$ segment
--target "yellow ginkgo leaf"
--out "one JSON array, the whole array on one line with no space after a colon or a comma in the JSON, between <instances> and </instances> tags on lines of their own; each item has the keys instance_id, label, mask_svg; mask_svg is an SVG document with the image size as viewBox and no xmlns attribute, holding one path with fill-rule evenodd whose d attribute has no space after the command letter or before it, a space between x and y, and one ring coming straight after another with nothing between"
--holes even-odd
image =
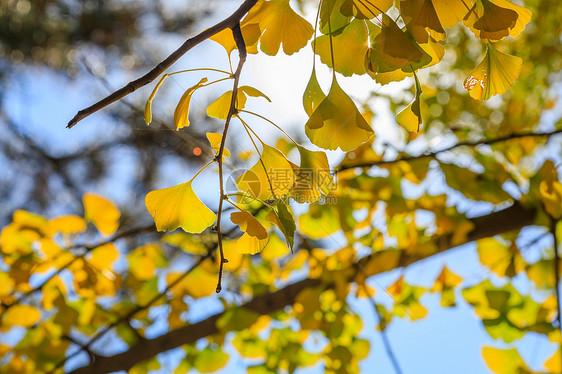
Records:
<instances>
[{"instance_id":1,"label":"yellow ginkgo leaf","mask_svg":"<svg viewBox=\"0 0 562 374\"><path fill-rule=\"evenodd\" d=\"M369 139L374 133L372 129L359 112L350 97L342 90L334 76L331 88L326 98L319 104L310 117L305 126L305 132L313 144L325 149L336 150L338 147L347 152L352 150Z\"/></svg>"},{"instance_id":2,"label":"yellow ginkgo leaf","mask_svg":"<svg viewBox=\"0 0 562 374\"><path fill-rule=\"evenodd\" d=\"M329 35L323 35L317 38L313 42L315 53L319 55L322 62L331 68L332 64L330 41L331 37L334 52L335 70L345 76L350 76L354 74L362 75L366 73L365 60L360 57L366 55L368 47L368 31L364 20L354 20L336 33Z\"/></svg>"},{"instance_id":3,"label":"yellow ginkgo leaf","mask_svg":"<svg viewBox=\"0 0 562 374\"><path fill-rule=\"evenodd\" d=\"M257 53L257 43L261 35L261 31L258 24L243 24L241 28L242 35L245 43L247 52L253 54ZM218 43L224 47L227 52L229 56L233 50L237 48L231 29L227 28L209 38Z\"/></svg>"},{"instance_id":4,"label":"yellow ginkgo leaf","mask_svg":"<svg viewBox=\"0 0 562 374\"><path fill-rule=\"evenodd\" d=\"M328 160L326 154L320 151L311 151L303 147L298 146L301 159L300 165L296 170L297 177L291 193L292 198L299 203L310 203L318 201L323 195L327 195L332 189L334 185L334 181L330 171Z\"/></svg>"},{"instance_id":5,"label":"yellow ginkgo leaf","mask_svg":"<svg viewBox=\"0 0 562 374\"><path fill-rule=\"evenodd\" d=\"M544 366L550 373L553 373L560 372L562 367L562 358L559 350L556 350L552 356L545 361Z\"/></svg>"},{"instance_id":6,"label":"yellow ginkgo leaf","mask_svg":"<svg viewBox=\"0 0 562 374\"><path fill-rule=\"evenodd\" d=\"M382 17L382 27L380 32L374 39L372 45L367 54L367 68L371 71L377 73L391 72L395 70L400 69L405 72L410 73L431 63L432 59L416 42L389 17L385 13Z\"/></svg>"},{"instance_id":7,"label":"yellow ginkgo leaf","mask_svg":"<svg viewBox=\"0 0 562 374\"><path fill-rule=\"evenodd\" d=\"M340 8L340 12L344 15L350 17L354 17L357 19L371 19L388 10L393 4L393 0L344 0L344 1Z\"/></svg>"},{"instance_id":8,"label":"yellow ginkgo leaf","mask_svg":"<svg viewBox=\"0 0 562 374\"><path fill-rule=\"evenodd\" d=\"M458 22L463 20L463 19L469 11L466 6L464 0L431 0L434 9L441 24L445 28L451 28L455 26Z\"/></svg>"},{"instance_id":9,"label":"yellow ginkgo leaf","mask_svg":"<svg viewBox=\"0 0 562 374\"><path fill-rule=\"evenodd\" d=\"M129 271L139 280L148 280L153 278L157 267L166 266L166 260L162 251L161 246L156 243L149 243L149 244L136 248L127 255L129 263Z\"/></svg>"},{"instance_id":10,"label":"yellow ginkgo leaf","mask_svg":"<svg viewBox=\"0 0 562 374\"><path fill-rule=\"evenodd\" d=\"M430 37L437 41L444 39L446 35L444 27L450 28L463 19L467 13L467 9L462 0L402 0L400 4L400 12L407 28L418 43L427 43Z\"/></svg>"},{"instance_id":11,"label":"yellow ginkgo leaf","mask_svg":"<svg viewBox=\"0 0 562 374\"><path fill-rule=\"evenodd\" d=\"M524 372L529 372L528 368L516 349L515 348L509 349L502 349L486 346L482 350L482 355L487 365L492 372L499 374L518 374Z\"/></svg>"},{"instance_id":12,"label":"yellow ginkgo leaf","mask_svg":"<svg viewBox=\"0 0 562 374\"><path fill-rule=\"evenodd\" d=\"M531 12L526 8L513 4L506 0L477 0L469 12L465 16L463 21L465 26L469 27L476 37L485 42L502 40L509 35L515 38L524 30L525 26L531 19Z\"/></svg>"},{"instance_id":13,"label":"yellow ginkgo leaf","mask_svg":"<svg viewBox=\"0 0 562 374\"><path fill-rule=\"evenodd\" d=\"M114 262L118 259L119 255L119 251L113 243L109 243L93 249L88 255L87 258L88 263L96 269L100 271L110 270Z\"/></svg>"},{"instance_id":14,"label":"yellow ginkgo leaf","mask_svg":"<svg viewBox=\"0 0 562 374\"><path fill-rule=\"evenodd\" d=\"M52 233L60 233L68 235L69 234L74 234L82 232L86 230L86 223L83 218L75 215L63 215L49 220L49 228Z\"/></svg>"},{"instance_id":15,"label":"yellow ginkgo leaf","mask_svg":"<svg viewBox=\"0 0 562 374\"><path fill-rule=\"evenodd\" d=\"M85 212L85 220L94 224L100 233L107 236L112 235L117 229L119 225L120 212L112 202L102 197L92 193L86 193L83 197L83 201Z\"/></svg>"},{"instance_id":16,"label":"yellow ginkgo leaf","mask_svg":"<svg viewBox=\"0 0 562 374\"><path fill-rule=\"evenodd\" d=\"M308 116L310 116L318 106L326 97L319 84L316 75L315 68L313 68L312 73L303 95L303 103L304 109Z\"/></svg>"},{"instance_id":17,"label":"yellow ginkgo leaf","mask_svg":"<svg viewBox=\"0 0 562 374\"><path fill-rule=\"evenodd\" d=\"M197 84L187 89L179 101L174 113L174 121L176 130L190 125L189 119L189 115L190 101L193 94L198 88L203 87L208 80L207 78L202 78Z\"/></svg>"},{"instance_id":18,"label":"yellow ginkgo leaf","mask_svg":"<svg viewBox=\"0 0 562 374\"><path fill-rule=\"evenodd\" d=\"M213 117L222 120L226 120L230 108L232 95L232 91L227 91L207 107L207 111L206 112L209 117ZM260 91L250 86L240 86L237 92L237 98L235 108L236 110L240 110L244 108L247 100L247 96L258 97L262 97L271 102L271 100L264 94Z\"/></svg>"},{"instance_id":19,"label":"yellow ginkgo leaf","mask_svg":"<svg viewBox=\"0 0 562 374\"><path fill-rule=\"evenodd\" d=\"M398 123L407 130L411 132L419 132L422 121L420 109L420 98L422 91L419 81L416 75L414 73L415 83L415 93L413 101L406 107L398 113L396 119Z\"/></svg>"},{"instance_id":20,"label":"yellow ginkgo leaf","mask_svg":"<svg viewBox=\"0 0 562 374\"><path fill-rule=\"evenodd\" d=\"M215 155L218 155L220 149L220 145L222 140L222 134L207 132L209 133L206 133L207 138L209 141L212 148L215 152ZM230 157L231 155L228 149L224 148L223 151L223 162L225 158L226 157Z\"/></svg>"},{"instance_id":21,"label":"yellow ginkgo leaf","mask_svg":"<svg viewBox=\"0 0 562 374\"><path fill-rule=\"evenodd\" d=\"M502 53L494 48L491 44L487 44L487 52L484 58L481 62L469 75L463 82L464 87L475 100L487 100L495 95L500 95L506 92L515 81L519 75L522 64L522 59L518 57Z\"/></svg>"},{"instance_id":22,"label":"yellow ginkgo leaf","mask_svg":"<svg viewBox=\"0 0 562 374\"><path fill-rule=\"evenodd\" d=\"M257 163L239 177L236 181L239 190L253 198L264 200L274 200L280 198L288 193L294 185L296 177L294 170L291 164L280 151L263 143L263 151L261 156Z\"/></svg>"},{"instance_id":23,"label":"yellow ginkgo leaf","mask_svg":"<svg viewBox=\"0 0 562 374\"><path fill-rule=\"evenodd\" d=\"M268 236L267 231L259 221L248 212L243 211L241 212L235 212L231 214L230 218L233 223L239 226L244 233L236 242L235 247L236 251L239 253L255 254L260 252L267 244L268 240Z\"/></svg>"},{"instance_id":24,"label":"yellow ginkgo leaf","mask_svg":"<svg viewBox=\"0 0 562 374\"><path fill-rule=\"evenodd\" d=\"M41 312L35 307L29 305L19 304L11 307L4 312L1 322L5 325L9 326L13 326L30 327L36 323L41 317Z\"/></svg>"},{"instance_id":25,"label":"yellow ginkgo leaf","mask_svg":"<svg viewBox=\"0 0 562 374\"><path fill-rule=\"evenodd\" d=\"M158 231L173 231L180 226L184 231L192 233L200 233L215 222L217 216L213 212L200 201L191 187L192 180L172 187L149 192L145 199L145 204L155 223Z\"/></svg>"},{"instance_id":26,"label":"yellow ginkgo leaf","mask_svg":"<svg viewBox=\"0 0 562 374\"><path fill-rule=\"evenodd\" d=\"M408 30L409 30L416 41L420 43L426 43L430 36L436 40L443 40L446 34L434 8L432 0L402 0L400 4L400 12Z\"/></svg>"},{"instance_id":27,"label":"yellow ginkgo leaf","mask_svg":"<svg viewBox=\"0 0 562 374\"><path fill-rule=\"evenodd\" d=\"M314 31L309 22L292 10L289 4L289 0L272 0L263 2L261 6L254 12L246 17L243 22L245 24L258 24L263 33L260 39L260 49L265 53L272 56L277 54L281 44L283 45L283 50L285 54L290 55L298 51L303 48L311 37Z\"/></svg>"},{"instance_id":28,"label":"yellow ginkgo leaf","mask_svg":"<svg viewBox=\"0 0 562 374\"><path fill-rule=\"evenodd\" d=\"M186 294L194 298L199 298L211 295L216 291L216 275L211 273L201 266L197 266L188 276L171 288L172 293L177 296ZM176 272L171 272L166 277L168 286L182 276L182 273Z\"/></svg>"}]
</instances>

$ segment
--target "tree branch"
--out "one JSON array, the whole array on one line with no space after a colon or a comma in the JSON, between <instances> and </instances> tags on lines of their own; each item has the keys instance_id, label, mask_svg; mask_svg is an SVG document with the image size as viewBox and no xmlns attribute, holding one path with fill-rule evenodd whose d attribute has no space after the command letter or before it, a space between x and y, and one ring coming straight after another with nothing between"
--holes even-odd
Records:
<instances>
[{"instance_id":1,"label":"tree branch","mask_svg":"<svg viewBox=\"0 0 562 374\"><path fill-rule=\"evenodd\" d=\"M153 339L148 339L124 352L113 356L99 357L93 364L75 369L71 374L100 374L123 370L127 370L133 366L158 354L178 347L182 345L194 343L198 340L219 333L216 323L219 318L223 316L224 312L209 317L197 323L184 326ZM440 247L438 253L472 241L516 230L533 223L537 210L523 207L517 203L510 207L501 211L472 219L473 229L462 242L452 242L452 234L434 238ZM411 255L402 250L387 250L374 253L363 258L351 267L347 281L361 283L368 277L400 267L406 266L432 256ZM264 315L272 313L294 303L297 296L304 289L320 286L323 282L319 279L308 278L289 285L277 291L258 296L246 303L242 307ZM389 254L395 261L387 261ZM334 286L326 283L326 288Z\"/></svg>"},{"instance_id":2,"label":"tree branch","mask_svg":"<svg viewBox=\"0 0 562 374\"><path fill-rule=\"evenodd\" d=\"M364 162L360 162L341 165L335 170L336 173L353 168L357 168L378 166L391 164L403 161L412 161L427 158L434 158L439 154L461 147L466 146L489 145L510 140L528 137L550 137L550 136L562 133L562 129L558 129L550 132L541 132L535 133L535 132L512 134L502 137L493 139L461 142L449 147L439 150L425 153L415 156L405 156L390 160L383 160Z\"/></svg>"},{"instance_id":3,"label":"tree branch","mask_svg":"<svg viewBox=\"0 0 562 374\"><path fill-rule=\"evenodd\" d=\"M227 18L186 41L176 50L142 77L130 82L120 89L87 108L80 110L68 123L67 128L71 128L84 118L119 100L140 88L150 83L159 76L188 51L197 45L221 31L227 28L231 28L240 23L240 21L257 2L257 0L245 0L239 8Z\"/></svg>"},{"instance_id":4,"label":"tree branch","mask_svg":"<svg viewBox=\"0 0 562 374\"><path fill-rule=\"evenodd\" d=\"M221 220L224 200L228 198L224 191L223 170L223 155L229 127L232 117L237 114L237 97L240 75L247 56L246 46L241 31L240 24L238 23L231 28L234 40L239 51L239 60L237 68L233 75L234 81L230 105L223 132L219 150L215 158L218 164L219 175L220 196L217 217L217 222L216 226L218 246L220 255L220 261L218 279L216 290L218 294L222 288L222 282L223 264L229 261L224 257L222 241Z\"/></svg>"}]
</instances>

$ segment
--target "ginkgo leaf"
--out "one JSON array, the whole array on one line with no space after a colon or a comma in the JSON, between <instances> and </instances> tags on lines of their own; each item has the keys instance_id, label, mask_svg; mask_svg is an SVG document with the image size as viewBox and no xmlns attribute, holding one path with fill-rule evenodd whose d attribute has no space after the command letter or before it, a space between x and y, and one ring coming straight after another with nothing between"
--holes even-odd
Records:
<instances>
[{"instance_id":1,"label":"ginkgo leaf","mask_svg":"<svg viewBox=\"0 0 562 374\"><path fill-rule=\"evenodd\" d=\"M49 228L53 233L72 234L80 233L86 231L86 223L84 219L78 216L74 215L63 215L49 220Z\"/></svg>"},{"instance_id":2,"label":"ginkgo leaf","mask_svg":"<svg viewBox=\"0 0 562 374\"><path fill-rule=\"evenodd\" d=\"M113 243L109 243L93 249L92 251L88 253L87 259L88 263L99 271L110 270L113 264L119 257L119 252Z\"/></svg>"},{"instance_id":3,"label":"ginkgo leaf","mask_svg":"<svg viewBox=\"0 0 562 374\"><path fill-rule=\"evenodd\" d=\"M174 113L174 121L176 130L190 125L189 118L189 113L190 101L193 94L197 89L203 87L208 80L207 78L202 78L197 84L187 89L179 101Z\"/></svg>"},{"instance_id":4,"label":"ginkgo leaf","mask_svg":"<svg viewBox=\"0 0 562 374\"><path fill-rule=\"evenodd\" d=\"M230 108L232 95L232 91L227 91L207 107L206 113L209 117L213 117L222 120L226 120ZM258 97L262 97L271 102L271 100L264 94L260 91L250 86L240 86L237 92L237 98L235 108L236 110L240 110L244 108L247 100L247 96Z\"/></svg>"},{"instance_id":5,"label":"ginkgo leaf","mask_svg":"<svg viewBox=\"0 0 562 374\"><path fill-rule=\"evenodd\" d=\"M380 14L386 12L393 4L393 0L344 0L344 1L340 8L341 13L346 16L350 17L354 17L357 19L370 19L374 18Z\"/></svg>"},{"instance_id":6,"label":"ginkgo leaf","mask_svg":"<svg viewBox=\"0 0 562 374\"><path fill-rule=\"evenodd\" d=\"M441 305L445 307L450 307L456 305L455 299L454 288L462 281L461 277L454 273L445 266L444 266L442 270L436 279L431 290L433 292L441 292Z\"/></svg>"},{"instance_id":7,"label":"ginkgo leaf","mask_svg":"<svg viewBox=\"0 0 562 374\"><path fill-rule=\"evenodd\" d=\"M485 238L477 241L477 250L481 264L487 267L496 274L501 277L507 276L512 277L525 270L525 263L517 247L514 243L508 245L495 238Z\"/></svg>"},{"instance_id":8,"label":"ginkgo leaf","mask_svg":"<svg viewBox=\"0 0 562 374\"><path fill-rule=\"evenodd\" d=\"M268 239L267 229L254 217L249 212L243 211L241 212L233 212L230 217L231 221L235 224L239 226L244 233L235 243L235 248L238 253L250 254L254 254L258 253L267 245Z\"/></svg>"},{"instance_id":9,"label":"ginkgo leaf","mask_svg":"<svg viewBox=\"0 0 562 374\"><path fill-rule=\"evenodd\" d=\"M502 40L509 35L515 38L524 30L525 26L531 19L531 12L526 8L513 4L506 0L477 0L469 12L465 16L463 21L465 26L469 27L476 37L481 39L483 42L496 41Z\"/></svg>"},{"instance_id":10,"label":"ginkgo leaf","mask_svg":"<svg viewBox=\"0 0 562 374\"><path fill-rule=\"evenodd\" d=\"M492 372L499 374L517 374L525 372L529 372L528 368L516 349L515 348L507 349L502 349L486 346L482 350L482 355L487 365Z\"/></svg>"},{"instance_id":11,"label":"ginkgo leaf","mask_svg":"<svg viewBox=\"0 0 562 374\"><path fill-rule=\"evenodd\" d=\"M243 24L241 27L241 31L246 47L247 52L253 54L257 53L257 43L261 35L261 31L258 24L252 23L254 24ZM232 32L230 28L227 28L209 38L223 46L229 56L233 50L237 48Z\"/></svg>"},{"instance_id":12,"label":"ginkgo leaf","mask_svg":"<svg viewBox=\"0 0 562 374\"><path fill-rule=\"evenodd\" d=\"M120 212L113 203L106 199L92 193L87 193L83 195L83 203L85 211L85 220L94 224L100 233L107 236L112 235L117 229L119 225Z\"/></svg>"},{"instance_id":13,"label":"ginkgo leaf","mask_svg":"<svg viewBox=\"0 0 562 374\"><path fill-rule=\"evenodd\" d=\"M319 85L314 66L312 72L312 73L303 95L303 103L304 109L308 116L311 116L314 111L318 106L325 98L326 96Z\"/></svg>"},{"instance_id":14,"label":"ginkgo leaf","mask_svg":"<svg viewBox=\"0 0 562 374\"><path fill-rule=\"evenodd\" d=\"M157 267L161 267L166 265L166 259L163 254L161 246L155 243L150 243L136 248L127 255L129 266L129 270L138 280L149 280L153 278Z\"/></svg>"},{"instance_id":15,"label":"ginkgo leaf","mask_svg":"<svg viewBox=\"0 0 562 374\"><path fill-rule=\"evenodd\" d=\"M202 203L196 195L191 185L193 181L189 181L175 186L150 192L146 195L145 202L147 209L154 220L158 231L173 231L180 226L184 231L192 233L200 233L215 222L217 215Z\"/></svg>"},{"instance_id":16,"label":"ginkgo leaf","mask_svg":"<svg viewBox=\"0 0 562 374\"><path fill-rule=\"evenodd\" d=\"M406 107L398 113L396 119L398 123L407 130L411 132L419 132L422 121L420 109L420 98L422 91L419 81L416 75L414 73L415 83L415 93L413 101Z\"/></svg>"},{"instance_id":17,"label":"ginkgo leaf","mask_svg":"<svg viewBox=\"0 0 562 374\"><path fill-rule=\"evenodd\" d=\"M229 357L222 349L211 349L210 347L206 347L206 348L198 352L194 362L193 366L196 371L200 373L212 373L216 372L227 364Z\"/></svg>"},{"instance_id":18,"label":"ginkgo leaf","mask_svg":"<svg viewBox=\"0 0 562 374\"><path fill-rule=\"evenodd\" d=\"M347 0L323 0L320 4L320 23L319 21L320 30L323 34L327 34L336 30L340 29L346 25L351 21L352 17L344 15L341 11L342 7L345 8L345 4Z\"/></svg>"},{"instance_id":19,"label":"ginkgo leaf","mask_svg":"<svg viewBox=\"0 0 562 374\"><path fill-rule=\"evenodd\" d=\"M283 234L287 243L288 247L292 250L294 242L294 238L296 227L294 219L291 213L283 202L279 200L276 206L278 210L271 210L266 219L275 224Z\"/></svg>"},{"instance_id":20,"label":"ginkgo leaf","mask_svg":"<svg viewBox=\"0 0 562 374\"><path fill-rule=\"evenodd\" d=\"M446 35L444 27L450 28L457 24L467 13L467 9L462 0L402 0L400 4L400 12L407 28L418 43L427 43L430 37L437 41L444 39Z\"/></svg>"},{"instance_id":21,"label":"ginkgo leaf","mask_svg":"<svg viewBox=\"0 0 562 374\"><path fill-rule=\"evenodd\" d=\"M360 20L354 20L338 32L331 35L323 35L317 38L313 41L315 53L319 55L322 62L331 68L332 62L330 44L331 37L334 52L335 70L345 76L350 76L354 74L362 75L366 73L366 69L364 59L357 57L366 55L368 47L368 31L364 21Z\"/></svg>"},{"instance_id":22,"label":"ginkgo leaf","mask_svg":"<svg viewBox=\"0 0 562 374\"><path fill-rule=\"evenodd\" d=\"M299 203L309 203L318 201L323 195L327 195L332 189L334 185L334 180L331 174L327 157L325 153L321 151L311 151L299 145L298 148L301 159L300 165L296 170L297 177L291 193L292 198Z\"/></svg>"},{"instance_id":23,"label":"ginkgo leaf","mask_svg":"<svg viewBox=\"0 0 562 374\"><path fill-rule=\"evenodd\" d=\"M239 190L247 194L251 197L263 200L275 200L287 194L293 186L296 178L293 168L291 164L280 151L263 143L263 151L259 161L243 174L237 178L236 182Z\"/></svg>"},{"instance_id":24,"label":"ginkgo leaf","mask_svg":"<svg viewBox=\"0 0 562 374\"><path fill-rule=\"evenodd\" d=\"M464 88L469 92L470 96L477 100L487 100L495 95L500 95L506 92L516 80L519 75L522 64L522 59L518 57L502 53L494 48L491 44L487 44L487 52L484 58L480 63L469 75L463 82Z\"/></svg>"},{"instance_id":25,"label":"ginkgo leaf","mask_svg":"<svg viewBox=\"0 0 562 374\"><path fill-rule=\"evenodd\" d=\"M559 350L556 350L553 355L548 358L544 363L544 367L551 373L553 373L560 372L562 368L562 358Z\"/></svg>"},{"instance_id":26,"label":"ginkgo leaf","mask_svg":"<svg viewBox=\"0 0 562 374\"><path fill-rule=\"evenodd\" d=\"M152 113L151 109L152 107L152 102L158 90L163 83L165 79L170 75L165 73L156 85L148 99L145 105L144 115L145 123L149 126L152 120Z\"/></svg>"},{"instance_id":27,"label":"ginkgo leaf","mask_svg":"<svg viewBox=\"0 0 562 374\"><path fill-rule=\"evenodd\" d=\"M21 304L17 304L4 311L1 321L4 325L11 326L32 327L41 317L41 312L36 307L28 305Z\"/></svg>"},{"instance_id":28,"label":"ginkgo leaf","mask_svg":"<svg viewBox=\"0 0 562 374\"><path fill-rule=\"evenodd\" d=\"M260 49L265 53L272 56L276 55L282 43L284 53L290 55L298 51L303 48L311 37L314 31L310 23L299 15L290 7L289 0L271 0L265 2L254 12L246 17L243 22L245 24L258 24L263 33L260 38Z\"/></svg>"},{"instance_id":29,"label":"ginkgo leaf","mask_svg":"<svg viewBox=\"0 0 562 374\"><path fill-rule=\"evenodd\" d=\"M207 138L209 141L212 148L215 152L216 155L218 155L220 149L220 145L222 140L222 134L214 133L207 132L206 134ZM228 149L224 148L223 151L223 162L225 158L226 157L230 157L231 155Z\"/></svg>"},{"instance_id":30,"label":"ginkgo leaf","mask_svg":"<svg viewBox=\"0 0 562 374\"><path fill-rule=\"evenodd\" d=\"M310 117L305 126L305 132L313 144L325 149L335 150L339 147L344 151L351 151L361 144L367 141L375 133L359 112L350 97L342 90L334 75L332 85L327 97L319 104Z\"/></svg>"},{"instance_id":31,"label":"ginkgo leaf","mask_svg":"<svg viewBox=\"0 0 562 374\"><path fill-rule=\"evenodd\" d=\"M400 29L396 23L387 15L383 15L382 20L382 27L380 32L375 38L367 54L367 68L371 71L377 73L391 72L395 70L400 69L405 72L410 73L429 64L433 59L412 39L408 35L404 30Z\"/></svg>"},{"instance_id":32,"label":"ginkgo leaf","mask_svg":"<svg viewBox=\"0 0 562 374\"><path fill-rule=\"evenodd\" d=\"M468 11L466 6L464 0L431 0L434 9L441 24L445 28L451 28L455 26L458 22L463 20Z\"/></svg>"}]
</instances>

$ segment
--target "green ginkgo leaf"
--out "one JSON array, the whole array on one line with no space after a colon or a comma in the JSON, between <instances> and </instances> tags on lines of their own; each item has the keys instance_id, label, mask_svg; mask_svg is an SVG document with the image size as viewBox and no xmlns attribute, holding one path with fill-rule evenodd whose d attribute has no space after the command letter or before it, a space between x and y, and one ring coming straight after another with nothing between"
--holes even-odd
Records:
<instances>
[{"instance_id":1,"label":"green ginkgo leaf","mask_svg":"<svg viewBox=\"0 0 562 374\"><path fill-rule=\"evenodd\" d=\"M251 198L256 198L262 200L275 200L280 198L288 193L294 185L296 177L293 167L291 164L280 151L263 143L263 151L260 158L255 165L254 165L236 180L237 185L240 190Z\"/></svg>"},{"instance_id":2,"label":"green ginkgo leaf","mask_svg":"<svg viewBox=\"0 0 562 374\"><path fill-rule=\"evenodd\" d=\"M235 224L239 226L244 233L235 243L235 250L239 253L254 254L258 253L267 245L268 239L268 233L264 226L254 217L248 212L243 211L239 212L233 212L230 217L231 221Z\"/></svg>"},{"instance_id":3,"label":"green ginkgo leaf","mask_svg":"<svg viewBox=\"0 0 562 374\"><path fill-rule=\"evenodd\" d=\"M311 116L314 111L318 106L326 97L319 84L316 75L315 68L313 68L312 73L303 95L303 103L304 109L308 116Z\"/></svg>"},{"instance_id":4,"label":"green ginkgo leaf","mask_svg":"<svg viewBox=\"0 0 562 374\"><path fill-rule=\"evenodd\" d=\"M187 89L179 101L174 113L174 121L176 130L190 125L189 119L189 115L190 101L193 94L198 88L203 87L208 80L207 78L203 78L195 85Z\"/></svg>"},{"instance_id":5,"label":"green ginkgo leaf","mask_svg":"<svg viewBox=\"0 0 562 374\"><path fill-rule=\"evenodd\" d=\"M293 250L294 241L294 237L296 229L296 225L293 217L291 213L283 202L280 200L276 203L277 210L272 209L266 218L271 222L275 224L283 234L288 245L289 249Z\"/></svg>"},{"instance_id":6,"label":"green ginkgo leaf","mask_svg":"<svg viewBox=\"0 0 562 374\"><path fill-rule=\"evenodd\" d=\"M310 117L305 126L305 132L312 143L322 148L332 150L339 148L344 151L351 151L369 139L375 133L362 116L349 96L342 90L334 76L331 88L326 98L319 104Z\"/></svg>"},{"instance_id":7,"label":"green ginkgo leaf","mask_svg":"<svg viewBox=\"0 0 562 374\"><path fill-rule=\"evenodd\" d=\"M189 181L172 187L149 192L146 196L145 201L147 209L153 218L158 231L173 231L179 227L185 231L191 233L200 233L215 222L217 215L202 203L196 195L191 185L193 181Z\"/></svg>"},{"instance_id":8,"label":"green ginkgo leaf","mask_svg":"<svg viewBox=\"0 0 562 374\"><path fill-rule=\"evenodd\" d=\"M320 30L324 35L330 33L330 29L333 32L340 29L346 25L351 21L352 17L344 15L341 11L342 7L345 8L344 4L345 4L347 0L323 0L320 4L320 20L319 24Z\"/></svg>"},{"instance_id":9,"label":"green ginkgo leaf","mask_svg":"<svg viewBox=\"0 0 562 374\"><path fill-rule=\"evenodd\" d=\"M349 17L353 16L357 19L371 19L388 10L393 4L393 0L344 0L343 4L341 5L340 10L342 14Z\"/></svg>"},{"instance_id":10,"label":"green ginkgo leaf","mask_svg":"<svg viewBox=\"0 0 562 374\"><path fill-rule=\"evenodd\" d=\"M331 35L323 35L317 38L313 41L315 53L319 55L322 62L331 68L332 62L330 44L330 38L332 38L335 64L335 70L345 76L350 76L354 74L362 75L366 73L365 63L363 58L358 58L358 56L365 56L368 48L368 39L369 35L365 21L359 20L354 20L339 31Z\"/></svg>"},{"instance_id":11,"label":"green ginkgo leaf","mask_svg":"<svg viewBox=\"0 0 562 374\"><path fill-rule=\"evenodd\" d=\"M415 83L415 93L413 101L406 107L402 111L398 113L396 118L398 123L407 130L411 132L419 132L422 121L420 109L420 97L422 93L423 93L418 79L414 73Z\"/></svg>"}]
</instances>

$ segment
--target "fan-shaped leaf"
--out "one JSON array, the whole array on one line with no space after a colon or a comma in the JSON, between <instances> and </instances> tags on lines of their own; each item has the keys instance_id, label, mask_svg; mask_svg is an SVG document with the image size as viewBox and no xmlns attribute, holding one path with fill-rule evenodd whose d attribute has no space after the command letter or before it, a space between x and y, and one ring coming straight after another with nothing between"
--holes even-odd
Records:
<instances>
[{"instance_id":1,"label":"fan-shaped leaf","mask_svg":"<svg viewBox=\"0 0 562 374\"><path fill-rule=\"evenodd\" d=\"M147 194L145 201L147 209L153 218L158 231L172 231L180 227L186 232L195 233L200 233L215 222L217 216L211 210L202 203L196 195L191 186L192 180L172 187L153 191Z\"/></svg>"}]
</instances>

